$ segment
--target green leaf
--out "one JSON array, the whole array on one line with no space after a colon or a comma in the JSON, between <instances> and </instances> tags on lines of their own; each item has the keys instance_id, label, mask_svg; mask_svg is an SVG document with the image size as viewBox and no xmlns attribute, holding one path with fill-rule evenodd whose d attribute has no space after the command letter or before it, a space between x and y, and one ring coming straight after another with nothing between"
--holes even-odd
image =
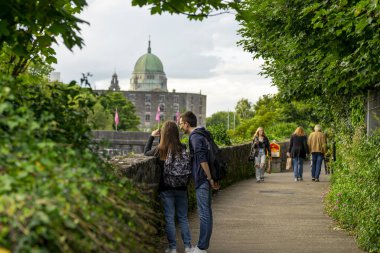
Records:
<instances>
[{"instance_id":1,"label":"green leaf","mask_svg":"<svg viewBox=\"0 0 380 253\"><path fill-rule=\"evenodd\" d=\"M12 49L12 51L18 56L25 56L27 53L25 47L24 47L19 44L15 45Z\"/></svg>"},{"instance_id":2,"label":"green leaf","mask_svg":"<svg viewBox=\"0 0 380 253\"><path fill-rule=\"evenodd\" d=\"M0 35L2 35L9 36L10 34L10 32L7 27L8 26L8 22L5 20L0 20Z\"/></svg>"},{"instance_id":3,"label":"green leaf","mask_svg":"<svg viewBox=\"0 0 380 253\"><path fill-rule=\"evenodd\" d=\"M363 19L360 19L359 23L357 23L355 27L355 31L356 33L360 33L367 27L369 23L368 22L365 18L361 18Z\"/></svg>"},{"instance_id":4,"label":"green leaf","mask_svg":"<svg viewBox=\"0 0 380 253\"><path fill-rule=\"evenodd\" d=\"M47 56L49 57L45 57L47 58L45 59L48 64L52 64L53 63L57 64L57 59L56 58L52 56Z\"/></svg>"}]
</instances>

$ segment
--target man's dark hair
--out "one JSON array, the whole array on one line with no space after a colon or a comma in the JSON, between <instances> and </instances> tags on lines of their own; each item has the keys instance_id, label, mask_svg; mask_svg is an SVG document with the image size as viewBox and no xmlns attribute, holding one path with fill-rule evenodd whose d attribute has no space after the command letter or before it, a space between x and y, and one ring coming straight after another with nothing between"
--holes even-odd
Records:
<instances>
[{"instance_id":1,"label":"man's dark hair","mask_svg":"<svg viewBox=\"0 0 380 253\"><path fill-rule=\"evenodd\" d=\"M196 116L193 112L189 111L188 111L184 113L180 116L184 122L187 122L190 126L191 127L196 127L197 125L197 120Z\"/></svg>"}]
</instances>

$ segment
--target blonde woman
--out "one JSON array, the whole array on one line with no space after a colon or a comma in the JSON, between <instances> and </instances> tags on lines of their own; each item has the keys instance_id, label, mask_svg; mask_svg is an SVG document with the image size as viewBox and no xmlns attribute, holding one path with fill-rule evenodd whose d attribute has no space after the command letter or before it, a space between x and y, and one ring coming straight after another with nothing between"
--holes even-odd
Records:
<instances>
[{"instance_id":1,"label":"blonde woman","mask_svg":"<svg viewBox=\"0 0 380 253\"><path fill-rule=\"evenodd\" d=\"M301 127L297 127L295 131L292 135L290 139L290 143L288 152L287 153L288 157L292 157L294 176L294 180L295 182L304 180L303 179L303 162L309 152L308 150L307 139L304 129Z\"/></svg>"},{"instance_id":2,"label":"blonde woman","mask_svg":"<svg viewBox=\"0 0 380 253\"><path fill-rule=\"evenodd\" d=\"M266 155L268 155L270 159L271 157L271 152L270 147L269 140L265 134L263 127L259 127L255 133L253 137L252 144L255 151L255 159L256 177L257 183L263 182L264 180L264 172L266 159Z\"/></svg>"}]
</instances>

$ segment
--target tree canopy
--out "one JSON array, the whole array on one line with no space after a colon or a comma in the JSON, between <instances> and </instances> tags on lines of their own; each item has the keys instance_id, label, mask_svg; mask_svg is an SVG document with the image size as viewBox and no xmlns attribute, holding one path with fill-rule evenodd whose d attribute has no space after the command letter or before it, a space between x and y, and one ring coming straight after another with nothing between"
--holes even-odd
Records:
<instances>
[{"instance_id":1,"label":"tree canopy","mask_svg":"<svg viewBox=\"0 0 380 253\"><path fill-rule=\"evenodd\" d=\"M249 99L241 98L237 103L236 107L235 105L235 110L238 116L242 119L246 119L253 116L253 112L251 107L252 107L250 102L247 100Z\"/></svg>"},{"instance_id":2,"label":"tree canopy","mask_svg":"<svg viewBox=\"0 0 380 253\"><path fill-rule=\"evenodd\" d=\"M358 93L362 93L378 84L380 80L379 42L380 30L379 7L374 0L348 1L344 0L332 3L328 1L283 1L243 1L239 7L237 18L242 27L238 32L244 37L240 44L256 57L262 57L265 61L264 73L272 78L274 83L279 89L280 94L287 99L303 99L313 97L319 97L326 100L330 100L342 96L350 98Z\"/></svg>"},{"instance_id":3,"label":"tree canopy","mask_svg":"<svg viewBox=\"0 0 380 253\"><path fill-rule=\"evenodd\" d=\"M120 92L116 92L110 91L100 96L100 102L108 114L113 118L117 109L119 117L120 122L118 126L118 130L125 130L123 131L132 130L137 130L137 126L140 124L140 120L136 114L136 111L133 103L126 99L124 95ZM113 123L114 130L116 128L115 123Z\"/></svg>"},{"instance_id":4,"label":"tree canopy","mask_svg":"<svg viewBox=\"0 0 380 253\"><path fill-rule=\"evenodd\" d=\"M234 112L229 112L222 111L212 114L209 118L208 116L206 120L206 124L209 128L209 126L214 126L219 125L226 130L231 129L239 125L240 124L240 120L238 116L236 118L236 114L234 117Z\"/></svg>"},{"instance_id":5,"label":"tree canopy","mask_svg":"<svg viewBox=\"0 0 380 253\"><path fill-rule=\"evenodd\" d=\"M30 62L45 64L56 63L55 50L51 47L53 43L58 43L59 36L67 48L71 50L75 45L81 48L84 44L83 40L80 35L80 29L79 25L87 22L76 17L75 14L80 13L87 4L85 0L41 0L37 1L0 1L0 47L1 53L0 60L7 64L7 68L1 68L1 72L17 76L21 73L25 72Z\"/></svg>"},{"instance_id":6,"label":"tree canopy","mask_svg":"<svg viewBox=\"0 0 380 253\"><path fill-rule=\"evenodd\" d=\"M90 89L81 87L73 82L69 84L48 81L46 77L52 71L50 64L56 61L52 43L57 43L60 36L67 48L84 45L79 33L79 24L85 22L73 16L81 11L86 4L86 0L50 0L28 1L0 1L0 136L0 235L0 251L13 252L151 252L155 250L152 238L156 231L150 222L156 218L148 200L128 179L117 177L113 168L100 158L96 152L96 146L91 139L91 127L88 117L97 101L97 96Z\"/></svg>"},{"instance_id":7,"label":"tree canopy","mask_svg":"<svg viewBox=\"0 0 380 253\"><path fill-rule=\"evenodd\" d=\"M142 6L146 6L146 5L151 7L151 14L161 14L164 12L168 12L171 14L182 14L186 15L190 19L198 20L202 20L205 18L227 12L231 9L231 5L233 7L238 0L232 1L210 0L205 1L203 0L194 0L196 1L183 0L185 1L179 0L132 0L132 5Z\"/></svg>"}]
</instances>

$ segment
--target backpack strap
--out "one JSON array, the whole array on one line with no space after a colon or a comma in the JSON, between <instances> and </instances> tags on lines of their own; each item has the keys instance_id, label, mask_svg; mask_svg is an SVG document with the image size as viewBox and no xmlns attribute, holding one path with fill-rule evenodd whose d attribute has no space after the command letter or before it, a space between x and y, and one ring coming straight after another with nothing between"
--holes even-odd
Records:
<instances>
[{"instance_id":1,"label":"backpack strap","mask_svg":"<svg viewBox=\"0 0 380 253\"><path fill-rule=\"evenodd\" d=\"M197 130L196 128L194 131L194 134L198 134L202 136L207 140L210 141L210 136L205 133L205 132Z\"/></svg>"}]
</instances>

